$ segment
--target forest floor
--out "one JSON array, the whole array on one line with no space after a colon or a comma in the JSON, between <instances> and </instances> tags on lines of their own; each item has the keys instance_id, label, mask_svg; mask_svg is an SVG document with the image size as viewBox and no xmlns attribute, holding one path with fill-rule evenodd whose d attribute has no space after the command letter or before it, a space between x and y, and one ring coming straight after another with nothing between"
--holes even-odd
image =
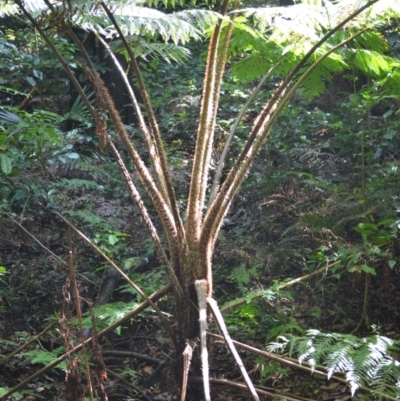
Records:
<instances>
[{"instance_id":1,"label":"forest floor","mask_svg":"<svg viewBox=\"0 0 400 401\"><path fill-rule=\"evenodd\" d=\"M4 214L0 221L0 262L7 270L0 283L0 351L3 356L9 354L62 315L65 304L63 292L68 275L68 265L54 259L47 250L52 251L64 261L68 261L69 243L66 227L53 213L37 211L25 214L18 222L40 241L42 246L20 228L13 220ZM356 329L362 317L366 277L359 272L347 273L333 279L328 271L291 287L290 296L283 295L274 302L264 299L256 301L259 314L253 319L241 321L234 313L228 316L227 321L233 339L265 351L267 342L277 340L268 336L268 327L275 318L276 326L299 327L305 330L316 327L322 331L349 333ZM180 390L172 387L173 379L171 346L158 318L147 310L137 318L126 323L120 332L106 335L100 342L108 377L104 387L109 400L171 400ZM240 354L255 385L273 395L299 400L331 400L368 399L362 392L352 398L347 385L284 366L248 351L240 350ZM364 320L357 334L370 335L372 324L380 334L395 339L400 338L400 275L397 269L372 277L367 296L368 330ZM257 253L259 260L265 260L261 244L253 233L260 234L260 226L244 236L249 220L248 216L238 221L234 228L224 231L217 246L215 299L229 301L227 294L239 294L235 280L227 280L223 272L232 262L234 249L238 255ZM209 345L213 400L250 400L247 390L231 387L242 381L234 360L220 340L210 337ZM7 400L65 400L65 374L62 369L54 369L40 376ZM80 294L86 299L94 301L101 282L101 274L93 272L93 266L100 266L102 262L88 246L75 239L74 247ZM0 388L11 388L42 368L44 361L39 365L23 351L0 365ZM274 280L305 275L294 263L277 272L265 265L256 278L247 284L250 291L270 287ZM108 211L122 222L130 221L135 218L124 205L93 197L93 208L104 213ZM29 349L54 351L61 346L63 341L58 330L53 330L32 344ZM139 264L135 272L146 276L146 272L157 271L157 261L150 255L145 258L146 263ZM133 249L147 234L130 229L131 236L124 245ZM121 287L114 292L112 302L129 302L133 297ZM163 311L173 314L172 301L165 296L160 302ZM201 385L192 382L189 388L200 393L192 399L202 400ZM156 277L158 289L165 281L165 275L160 274ZM82 381L78 380L76 385L85 386L85 374L81 372ZM255 207L251 219L258 219ZM216 332L215 326L211 323L210 330ZM78 203L76 196L73 202Z\"/></svg>"}]
</instances>

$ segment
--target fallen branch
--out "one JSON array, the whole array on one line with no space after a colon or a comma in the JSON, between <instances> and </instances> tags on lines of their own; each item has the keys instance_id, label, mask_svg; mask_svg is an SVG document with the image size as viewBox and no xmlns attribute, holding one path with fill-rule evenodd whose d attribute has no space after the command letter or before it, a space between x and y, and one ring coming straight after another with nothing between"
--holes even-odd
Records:
<instances>
[{"instance_id":1,"label":"fallen branch","mask_svg":"<svg viewBox=\"0 0 400 401\"><path fill-rule=\"evenodd\" d=\"M203 376L203 383L205 399L207 401L211 401L210 393L209 378L209 373L208 354L206 340L207 312L206 308L207 308L206 294L207 294L207 280L195 280L195 287L197 296L199 312L200 341L201 349L201 356ZM186 352L189 345L188 343L185 352ZM187 372L189 367L189 366L186 366ZM191 353L190 355L190 359L191 361Z\"/></svg>"},{"instance_id":2,"label":"fallen branch","mask_svg":"<svg viewBox=\"0 0 400 401\"><path fill-rule=\"evenodd\" d=\"M315 401L303 398L295 398L286 394L270 392L263 389L257 388L256 391L258 394L266 397L272 399L277 399L277 397L281 396L287 401ZM247 392L248 390L247 386L244 384L231 381L224 379L219 379L211 378L210 383L218 385L222 385L231 387ZM189 381L195 383L202 382L202 377L190 377Z\"/></svg>"},{"instance_id":3,"label":"fallen branch","mask_svg":"<svg viewBox=\"0 0 400 401\"><path fill-rule=\"evenodd\" d=\"M260 400L252 382L237 351L233 342L228 332L223 318L221 313L218 308L217 302L211 298L207 298L207 301L215 318L220 330L223 334L223 336L229 349L234 357L239 368L246 385L252 396L255 401L260 401Z\"/></svg>"},{"instance_id":4,"label":"fallen branch","mask_svg":"<svg viewBox=\"0 0 400 401\"><path fill-rule=\"evenodd\" d=\"M140 354L135 352L127 351L121 351L109 350L107 351L102 351L102 355L105 356L107 355L119 357L131 357L136 359L140 359L147 362L152 363L159 364L163 362L163 361L157 358L150 357L146 355Z\"/></svg>"}]
</instances>

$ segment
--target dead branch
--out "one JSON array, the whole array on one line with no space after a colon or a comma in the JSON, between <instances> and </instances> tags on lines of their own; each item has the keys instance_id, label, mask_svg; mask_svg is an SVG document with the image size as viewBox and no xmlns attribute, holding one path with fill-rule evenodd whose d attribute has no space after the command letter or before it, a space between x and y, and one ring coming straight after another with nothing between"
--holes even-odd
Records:
<instances>
[{"instance_id":1,"label":"dead branch","mask_svg":"<svg viewBox=\"0 0 400 401\"><path fill-rule=\"evenodd\" d=\"M222 333L228 347L234 357L237 364L248 389L252 395L253 399L256 401L260 401L260 400L252 382L237 351L233 342L228 332L223 318L221 313L215 300L211 298L207 298L207 301L210 306L219 328Z\"/></svg>"}]
</instances>

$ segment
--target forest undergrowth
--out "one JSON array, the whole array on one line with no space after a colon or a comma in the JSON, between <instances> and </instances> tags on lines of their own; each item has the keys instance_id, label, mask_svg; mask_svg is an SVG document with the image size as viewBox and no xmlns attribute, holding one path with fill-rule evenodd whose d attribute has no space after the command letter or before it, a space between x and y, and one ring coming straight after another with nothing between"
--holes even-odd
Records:
<instances>
[{"instance_id":1,"label":"forest undergrowth","mask_svg":"<svg viewBox=\"0 0 400 401\"><path fill-rule=\"evenodd\" d=\"M398 134L399 88L389 81L398 71L400 32L391 19L360 36L354 48L345 46L347 60L332 57L331 64L315 72L314 79L300 86L280 115L224 217L214 244L212 298L218 299L220 311L252 381L262 399L303 400L400 399L399 339L400 313L399 165L400 145ZM181 392L175 340L181 337L176 294L171 295L171 275L159 255L176 262L179 280L185 275L184 252L177 257L162 213L138 166L128 172L158 233L160 248L150 239L143 212L133 205L111 149L101 141L122 145L124 136L117 137L115 120L105 134L102 117L95 124L83 100L102 103L98 83L84 68L71 41L57 36L62 30L53 26L56 46L53 52L30 25L2 18L1 22L4 65L15 65L15 71L7 71L0 98L0 400L76 400L93 398L90 387L93 382L99 400L172 400ZM139 63L164 142L158 144L165 152L176 208L170 202L178 232L192 216L189 211L192 171L196 157L194 132L200 124L206 44L189 40L186 48L167 43L147 42L136 31ZM204 215L207 201L212 202L213 182L232 126L236 127L221 179L224 184L259 117L260 112L285 78L277 60L276 75L262 85L245 111L242 106L255 89L254 82L266 49L274 56L281 43L260 40L240 16L229 47L228 67L219 91L220 99L209 159L209 174L204 182ZM137 151L137 157L150 165L152 154L141 135L141 123L128 104L125 88L117 78L115 64L97 50L103 38L77 30L116 103L125 126L121 127ZM208 326L211 395L213 400L250 400L248 389L241 382L238 366L223 341L216 317L209 317ZM85 87L79 97L54 57L59 51ZM194 359L188 383L192 400L202 399L199 357ZM92 334L94 340L80 354L71 351ZM135 80L132 85L141 104L146 93ZM130 166L129 151L121 149L120 160ZM211 11L200 21L215 24ZM114 42L112 51L129 58ZM151 293L158 307L147 307ZM61 358L50 370L40 370ZM170 195L160 182L162 196ZM150 107L144 117L151 122ZM199 339L185 339L189 345ZM193 345L196 357L201 351ZM157 171L157 162L149 171ZM294 51L293 66L298 61Z\"/></svg>"}]
</instances>

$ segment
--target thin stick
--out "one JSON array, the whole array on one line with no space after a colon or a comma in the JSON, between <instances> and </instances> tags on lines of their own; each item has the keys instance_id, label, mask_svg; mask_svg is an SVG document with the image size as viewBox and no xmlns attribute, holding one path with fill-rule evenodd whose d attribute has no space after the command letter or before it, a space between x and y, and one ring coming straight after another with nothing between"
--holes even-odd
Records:
<instances>
[{"instance_id":1,"label":"thin stick","mask_svg":"<svg viewBox=\"0 0 400 401\"><path fill-rule=\"evenodd\" d=\"M329 269L341 263L341 261L337 261L332 263L317 270L309 274L299 277L288 282L282 284L277 287L280 290L288 287L300 282L307 280L313 276L325 271L325 272ZM227 303L221 308L220 307L221 312L225 312L227 310L232 308L243 304L249 302L247 298L240 298L234 300ZM251 299L260 298L265 294L265 290L255 292Z\"/></svg>"},{"instance_id":2,"label":"thin stick","mask_svg":"<svg viewBox=\"0 0 400 401\"><path fill-rule=\"evenodd\" d=\"M185 401L187 389L189 371L192 359L193 351L193 346L194 345L189 342L188 342L183 353L183 375L182 382L181 397L181 401Z\"/></svg>"},{"instance_id":3,"label":"thin stick","mask_svg":"<svg viewBox=\"0 0 400 401\"><path fill-rule=\"evenodd\" d=\"M82 344L82 351L84 359L87 378L87 382L89 387L90 399L92 401L94 400L93 395L93 389L88 358L87 354L86 345L84 341L85 339L83 328L82 320L82 316L80 304L80 299L79 292L76 280L74 265L74 260L72 246L72 231L70 226L68 229L68 237L70 249L69 252L69 267L70 279L71 279L74 292L76 313L78 321L80 333Z\"/></svg>"},{"instance_id":4,"label":"thin stick","mask_svg":"<svg viewBox=\"0 0 400 401\"><path fill-rule=\"evenodd\" d=\"M239 383L231 381L224 379L218 379L212 378L211 377L210 382L214 384L232 387L240 390L245 391L247 390L247 386L244 384ZM276 398L280 396L281 394L277 392L275 393L269 392L265 390L261 389L256 389L257 393L270 399ZM285 394L283 398L288 401L304 401L304 398L300 399L301 398L295 398L289 397ZM203 378L199 377L191 377L189 382L201 382ZM314 400L309 400L312 401Z\"/></svg>"},{"instance_id":5,"label":"thin stick","mask_svg":"<svg viewBox=\"0 0 400 401\"><path fill-rule=\"evenodd\" d=\"M222 333L228 347L234 357L244 379L247 387L255 401L260 401L259 397L249 376L240 357L230 336L228 332L223 318L216 301L212 298L207 298L207 301L215 318L220 330Z\"/></svg>"},{"instance_id":6,"label":"thin stick","mask_svg":"<svg viewBox=\"0 0 400 401\"><path fill-rule=\"evenodd\" d=\"M232 140L236 131L237 127L241 121L244 114L250 104L255 98L266 81L280 64L280 61L271 67L267 73L263 77L257 86L253 91L241 109L234 122L227 139L225 143L223 151L219 159L217 170L213 181L212 190L211 188L208 204L208 209L216 197L219 188L225 162Z\"/></svg>"},{"instance_id":7,"label":"thin stick","mask_svg":"<svg viewBox=\"0 0 400 401\"><path fill-rule=\"evenodd\" d=\"M207 313L206 309L207 305L206 299L207 289L207 280L195 280L195 287L197 295L199 312L200 337L201 351L202 368L203 374L203 382L205 398L206 401L211 401L210 393L209 376L209 372L208 355L206 339L206 325Z\"/></svg>"},{"instance_id":8,"label":"thin stick","mask_svg":"<svg viewBox=\"0 0 400 401\"><path fill-rule=\"evenodd\" d=\"M68 266L68 263L55 254L48 248L44 245L32 234L13 218L10 214L3 210L0 211L5 214L22 230L31 238L41 247L60 263L64 265L64 266ZM97 285L83 275L77 272L76 273L76 274L86 281L97 287Z\"/></svg>"}]
</instances>

